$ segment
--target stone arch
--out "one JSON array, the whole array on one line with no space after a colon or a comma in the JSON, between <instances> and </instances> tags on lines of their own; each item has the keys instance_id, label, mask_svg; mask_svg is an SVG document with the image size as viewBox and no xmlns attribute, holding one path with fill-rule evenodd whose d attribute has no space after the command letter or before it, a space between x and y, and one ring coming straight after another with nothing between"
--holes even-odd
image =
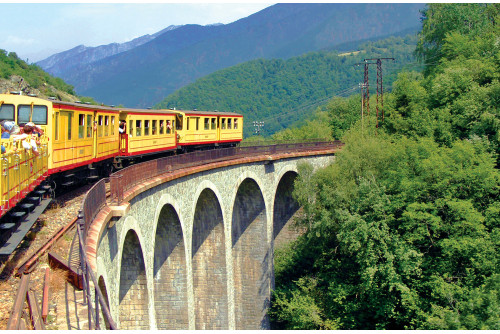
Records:
<instances>
[{"instance_id":1,"label":"stone arch","mask_svg":"<svg viewBox=\"0 0 500 334\"><path fill-rule=\"evenodd\" d=\"M158 215L154 249L153 268L154 307L156 315L157 329L165 329L169 330L180 329L188 329L189 325L188 314L187 279L185 248L182 228L177 212L171 204L165 204L161 209Z\"/></svg>"},{"instance_id":2,"label":"stone arch","mask_svg":"<svg viewBox=\"0 0 500 334\"><path fill-rule=\"evenodd\" d=\"M282 175L276 189L273 206L273 240L276 240L285 226L289 221L292 216L296 213L299 208L299 205L296 200L291 196L294 188L294 182L298 175L297 171L289 170Z\"/></svg>"},{"instance_id":3,"label":"stone arch","mask_svg":"<svg viewBox=\"0 0 500 334\"><path fill-rule=\"evenodd\" d=\"M110 309L109 298L104 277L101 275L98 280L98 285L104 298L106 304L108 308L109 309ZM110 330L111 328L107 318L105 317L101 308L100 318L101 320L101 329L104 329ZM102 324L104 324L104 328L103 328Z\"/></svg>"},{"instance_id":4,"label":"stone arch","mask_svg":"<svg viewBox=\"0 0 500 334\"><path fill-rule=\"evenodd\" d=\"M200 192L195 205L192 236L192 263L195 319L195 328L219 330L228 328L227 274L226 269L225 240L223 217L221 206L218 197L212 189L206 188Z\"/></svg>"},{"instance_id":5,"label":"stone arch","mask_svg":"<svg viewBox=\"0 0 500 334\"><path fill-rule=\"evenodd\" d=\"M267 219L265 202L261 189L254 179L246 178L239 186L235 197L232 214L231 238L233 265L234 291L235 319L236 329L269 329L269 323L267 312L269 303L270 269L268 264Z\"/></svg>"},{"instance_id":6,"label":"stone arch","mask_svg":"<svg viewBox=\"0 0 500 334\"><path fill-rule=\"evenodd\" d=\"M120 329L137 329L142 330L149 329L148 293L144 257L139 239L135 231L131 229L126 233L122 248L122 256L120 270L119 305L119 311Z\"/></svg>"}]
</instances>

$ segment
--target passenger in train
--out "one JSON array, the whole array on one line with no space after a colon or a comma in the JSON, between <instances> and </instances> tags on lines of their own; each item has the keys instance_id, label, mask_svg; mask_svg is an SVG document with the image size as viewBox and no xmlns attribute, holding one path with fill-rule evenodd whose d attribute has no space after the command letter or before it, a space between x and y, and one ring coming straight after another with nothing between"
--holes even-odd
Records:
<instances>
[{"instance_id":1,"label":"passenger in train","mask_svg":"<svg viewBox=\"0 0 500 334\"><path fill-rule=\"evenodd\" d=\"M39 136L43 135L43 130L38 126L31 122L27 122L24 126L22 130L22 134L12 136L14 142L18 140L23 140L22 143L24 150L32 150L34 154L38 156L40 153L38 152L37 143L40 144L38 140Z\"/></svg>"},{"instance_id":2,"label":"passenger in train","mask_svg":"<svg viewBox=\"0 0 500 334\"><path fill-rule=\"evenodd\" d=\"M3 139L7 139L11 138L11 135L15 135L15 134L19 133L20 129L15 123L16 122L4 120L0 122L1 130L1 138ZM4 145L1 145L1 152L2 154L6 152L6 149Z\"/></svg>"},{"instance_id":3,"label":"passenger in train","mask_svg":"<svg viewBox=\"0 0 500 334\"><path fill-rule=\"evenodd\" d=\"M166 126L167 130L167 133L171 133L172 128L170 120L167 120Z\"/></svg>"},{"instance_id":4,"label":"passenger in train","mask_svg":"<svg viewBox=\"0 0 500 334\"><path fill-rule=\"evenodd\" d=\"M122 120L119 125L119 133L122 134L126 133L126 122Z\"/></svg>"},{"instance_id":5,"label":"passenger in train","mask_svg":"<svg viewBox=\"0 0 500 334\"><path fill-rule=\"evenodd\" d=\"M13 121L11 121L3 120L0 124L2 129L2 133L1 138L3 139L7 139L11 137L11 135L15 135L19 133L20 129L18 125Z\"/></svg>"}]
</instances>

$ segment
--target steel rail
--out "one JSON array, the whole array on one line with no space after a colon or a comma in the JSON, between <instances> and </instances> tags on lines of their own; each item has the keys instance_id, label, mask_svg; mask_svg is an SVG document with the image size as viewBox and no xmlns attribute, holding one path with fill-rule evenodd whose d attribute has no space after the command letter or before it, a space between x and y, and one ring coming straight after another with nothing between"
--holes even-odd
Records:
<instances>
[{"instance_id":1,"label":"steel rail","mask_svg":"<svg viewBox=\"0 0 500 334\"><path fill-rule=\"evenodd\" d=\"M15 276L20 276L31 271L33 265L38 263L39 258L58 240L74 225L78 218L74 218L72 221L65 226L61 227L50 239L29 258L22 264L16 268L16 272Z\"/></svg>"}]
</instances>

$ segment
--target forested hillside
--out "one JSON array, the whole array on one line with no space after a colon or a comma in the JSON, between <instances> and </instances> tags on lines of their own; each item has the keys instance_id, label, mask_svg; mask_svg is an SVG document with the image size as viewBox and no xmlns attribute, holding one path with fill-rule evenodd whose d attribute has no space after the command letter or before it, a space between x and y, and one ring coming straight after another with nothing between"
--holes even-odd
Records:
<instances>
[{"instance_id":1,"label":"forested hillside","mask_svg":"<svg viewBox=\"0 0 500 334\"><path fill-rule=\"evenodd\" d=\"M265 125L262 132L265 136L288 127L295 122L308 117L317 105L323 104L334 96L347 96L358 91L358 83L363 80L363 66L353 66L366 58L381 57L395 57L395 62L384 63L384 80L386 88L390 88L397 72L407 65L415 66L414 50L417 42L416 33L401 37L391 37L383 40L364 43L352 52L325 51L313 52L286 60L278 59L269 60L261 59L248 62L215 72L173 93L155 107L164 108L233 111L241 113L245 116L244 135L249 136L253 132L252 121L264 121ZM372 82L375 82L376 69L372 68L370 72Z\"/></svg>"},{"instance_id":2,"label":"forested hillside","mask_svg":"<svg viewBox=\"0 0 500 334\"><path fill-rule=\"evenodd\" d=\"M308 230L297 241L275 255L275 271L276 287L271 306L272 326L277 329L452 329L457 330L500 329L500 151L500 4L430 4L423 14L423 27L419 36L417 54L426 66L424 72L402 72L394 83L392 93L385 94L385 119L376 130L373 109L370 116L360 120L360 96L334 99L316 113L316 128L329 130L330 136L343 139L346 144L333 165L314 174L308 165L302 166L293 193L305 212L296 223ZM310 123L302 127L278 133L273 137L304 138L312 127Z\"/></svg>"},{"instance_id":3,"label":"forested hillside","mask_svg":"<svg viewBox=\"0 0 500 334\"><path fill-rule=\"evenodd\" d=\"M0 50L0 77L3 93L7 93L11 90L17 91L24 90L24 93L33 93L44 96L54 96L64 94L69 94L74 95L73 87L65 83L62 79L53 77L44 71L38 66L33 64L29 65L18 57L17 54L12 52L8 53L4 50Z\"/></svg>"}]
</instances>

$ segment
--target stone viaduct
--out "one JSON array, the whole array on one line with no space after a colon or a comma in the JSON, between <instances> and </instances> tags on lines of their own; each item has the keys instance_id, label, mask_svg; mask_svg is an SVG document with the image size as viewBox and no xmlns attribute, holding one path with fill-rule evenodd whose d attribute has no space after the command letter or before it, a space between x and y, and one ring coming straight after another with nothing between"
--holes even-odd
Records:
<instances>
[{"instance_id":1,"label":"stone viaduct","mask_svg":"<svg viewBox=\"0 0 500 334\"><path fill-rule=\"evenodd\" d=\"M108 303L113 318L119 329L269 329L267 312L274 283L273 264L274 247L280 232L299 207L291 195L295 178L298 174L298 163L309 163L315 168L323 167L333 162L335 154L331 151L318 154L307 152L301 156L273 155L252 159L239 159L226 164L216 163L143 184L127 195L121 207L106 207L95 217L86 248L101 289Z\"/></svg>"}]
</instances>

